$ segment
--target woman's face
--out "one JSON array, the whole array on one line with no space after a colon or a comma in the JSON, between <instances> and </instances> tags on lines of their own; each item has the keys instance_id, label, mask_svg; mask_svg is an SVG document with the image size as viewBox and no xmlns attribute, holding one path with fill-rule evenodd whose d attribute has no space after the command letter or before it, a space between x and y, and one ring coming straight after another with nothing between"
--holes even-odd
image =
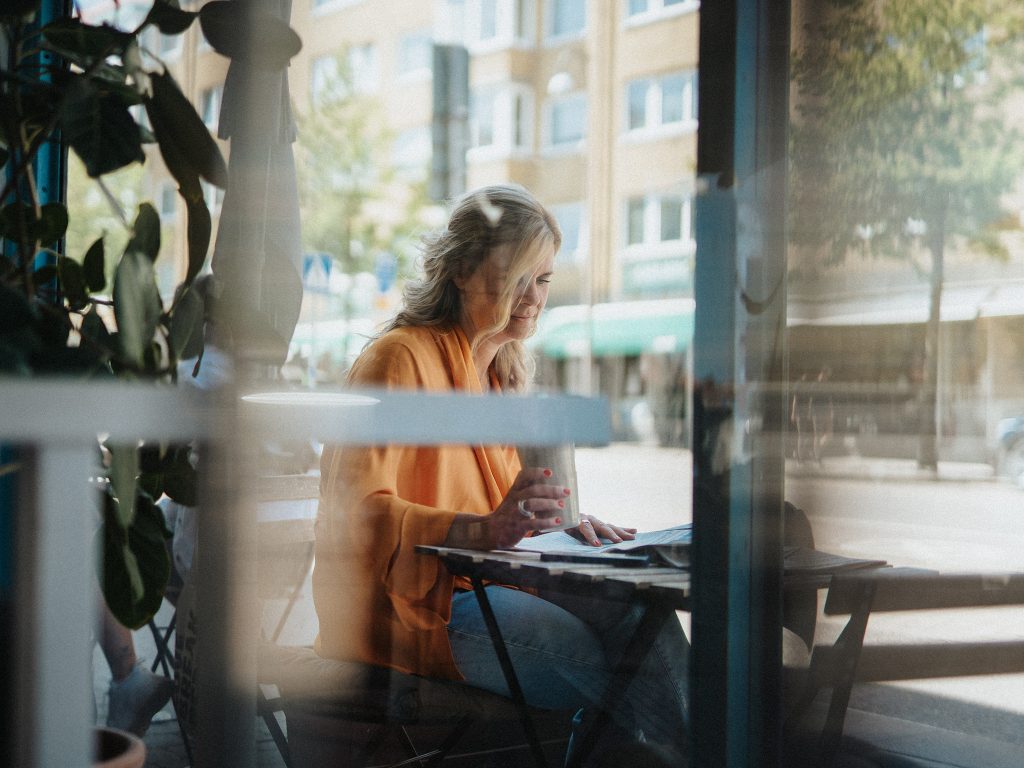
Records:
<instances>
[{"instance_id":1,"label":"woman's face","mask_svg":"<svg viewBox=\"0 0 1024 768\"><path fill-rule=\"evenodd\" d=\"M494 324L497 314L498 302L506 283L512 254L509 246L503 246L493 250L470 276L456 281L462 296L462 324L471 342L478 333ZM538 317L546 304L555 256L554 249L546 244L538 266L531 275L522 279L513 296L510 318L506 326L488 340L498 346L513 340L525 340L534 330Z\"/></svg>"}]
</instances>

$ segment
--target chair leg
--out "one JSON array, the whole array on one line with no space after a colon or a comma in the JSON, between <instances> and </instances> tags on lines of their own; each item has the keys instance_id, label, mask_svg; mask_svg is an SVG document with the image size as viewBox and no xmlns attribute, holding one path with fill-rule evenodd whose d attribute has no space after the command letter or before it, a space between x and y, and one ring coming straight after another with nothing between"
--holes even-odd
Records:
<instances>
[{"instance_id":1,"label":"chair leg","mask_svg":"<svg viewBox=\"0 0 1024 768\"><path fill-rule=\"evenodd\" d=\"M151 666L151 671L155 673L158 667L162 668L163 674L169 678L173 677L172 670L173 654L170 650L170 642L176 627L176 610L172 615L168 624L162 633L152 617L147 624L152 634L156 650L156 655Z\"/></svg>"},{"instance_id":2,"label":"chair leg","mask_svg":"<svg viewBox=\"0 0 1024 768\"><path fill-rule=\"evenodd\" d=\"M276 712L280 710L280 706L276 706L280 701L280 696L269 700L264 693L261 684L257 684L257 712L264 721L287 768L291 768L290 751L287 738L276 717Z\"/></svg>"}]
</instances>

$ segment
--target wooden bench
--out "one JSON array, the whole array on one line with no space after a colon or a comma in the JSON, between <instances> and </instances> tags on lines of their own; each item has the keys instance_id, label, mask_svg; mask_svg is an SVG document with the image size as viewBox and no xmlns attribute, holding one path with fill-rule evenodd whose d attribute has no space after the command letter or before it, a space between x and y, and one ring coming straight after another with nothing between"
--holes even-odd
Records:
<instances>
[{"instance_id":1,"label":"wooden bench","mask_svg":"<svg viewBox=\"0 0 1024 768\"><path fill-rule=\"evenodd\" d=\"M815 765L830 766L839 746L852 687L855 683L1000 674L1024 673L1024 635L1002 640L968 640L934 643L864 643L868 620L873 613L886 613L1024 605L1024 573L1000 574L944 574L916 569L895 568L833 576L824 608L825 615L846 615L850 617L835 643L813 647L802 696L786 721L793 739L808 708L821 689L832 688L828 710L816 749Z\"/></svg>"}]
</instances>

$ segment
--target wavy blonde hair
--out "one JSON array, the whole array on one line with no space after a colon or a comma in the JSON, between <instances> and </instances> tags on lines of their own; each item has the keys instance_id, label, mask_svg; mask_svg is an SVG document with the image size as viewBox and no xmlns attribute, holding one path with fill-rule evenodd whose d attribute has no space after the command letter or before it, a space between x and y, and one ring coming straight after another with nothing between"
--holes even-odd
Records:
<instances>
[{"instance_id":1,"label":"wavy blonde hair","mask_svg":"<svg viewBox=\"0 0 1024 768\"><path fill-rule=\"evenodd\" d=\"M511 183L482 187L467 193L455 202L446 228L439 233L424 237L422 256L423 278L407 282L403 294L403 309L383 328L381 335L395 328L412 326L453 327L459 323L462 313L462 298L454 280L470 276L496 248L508 247L510 259L507 276L497 302L494 323L481 331L473 343L474 351L481 341L502 330L509 322L513 303L520 283L534 273L550 246L556 253L561 245L561 231L554 217L523 187ZM501 345L492 366L503 391L524 392L528 387L534 373L534 361L519 340Z\"/></svg>"}]
</instances>

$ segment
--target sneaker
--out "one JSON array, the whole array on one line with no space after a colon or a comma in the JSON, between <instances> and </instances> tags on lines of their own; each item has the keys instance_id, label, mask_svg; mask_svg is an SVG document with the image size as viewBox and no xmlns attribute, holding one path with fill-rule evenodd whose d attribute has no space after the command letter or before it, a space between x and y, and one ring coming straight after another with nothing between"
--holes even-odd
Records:
<instances>
[{"instance_id":1,"label":"sneaker","mask_svg":"<svg viewBox=\"0 0 1024 768\"><path fill-rule=\"evenodd\" d=\"M111 682L109 689L108 726L129 732L141 737L145 734L152 718L169 700L174 690L174 682L166 677L155 674L142 664L137 664L128 676L121 681Z\"/></svg>"}]
</instances>

